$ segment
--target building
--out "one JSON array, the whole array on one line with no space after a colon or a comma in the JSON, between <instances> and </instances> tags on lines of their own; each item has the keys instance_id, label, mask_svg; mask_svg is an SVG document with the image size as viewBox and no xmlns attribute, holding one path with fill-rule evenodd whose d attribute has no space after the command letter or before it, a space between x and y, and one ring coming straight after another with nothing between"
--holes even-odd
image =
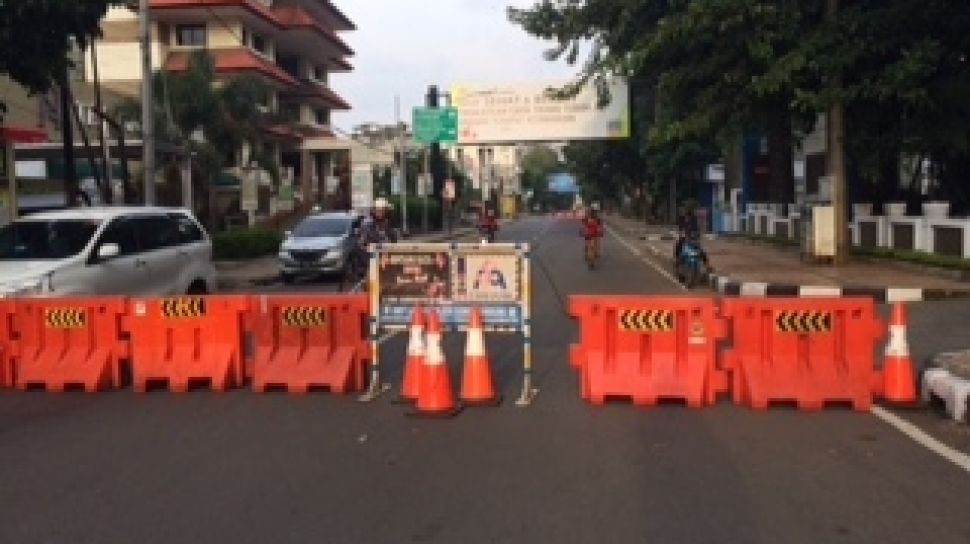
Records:
<instances>
[{"instance_id":1,"label":"building","mask_svg":"<svg viewBox=\"0 0 970 544\"><path fill-rule=\"evenodd\" d=\"M151 45L153 69L175 71L186 70L190 53L203 48L213 56L218 77L230 77L235 74L256 74L271 88L271 95L265 107L287 122L265 127L265 151L282 166L284 180L293 179L298 185L297 195L305 202L320 202L327 193L340 192L325 185L346 176L340 170L346 163L347 143L337 138L331 128L331 112L350 109L350 105L329 87L330 74L353 70L347 59L355 53L338 34L356 29L354 23L329 0L150 0L152 35ZM96 43L100 81L107 93L115 97L139 97L142 81L140 45L138 41L138 14L125 6L109 9L102 25L103 37ZM236 158L236 171L245 168L252 150L242 149ZM93 69L90 55L85 55L86 80L90 80Z\"/></svg>"}]
</instances>

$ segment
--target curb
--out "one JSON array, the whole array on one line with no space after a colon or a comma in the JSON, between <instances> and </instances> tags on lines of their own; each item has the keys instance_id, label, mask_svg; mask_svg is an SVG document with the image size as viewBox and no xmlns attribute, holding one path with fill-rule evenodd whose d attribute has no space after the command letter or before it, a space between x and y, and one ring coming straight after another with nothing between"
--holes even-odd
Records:
<instances>
[{"instance_id":1,"label":"curb","mask_svg":"<svg viewBox=\"0 0 970 544\"><path fill-rule=\"evenodd\" d=\"M880 288L855 286L817 286L738 281L726 276L712 274L709 279L711 289L723 295L734 296L779 297L817 297L822 296L843 297L871 297L878 303L911 302L964 298L970 298L970 291L961 290L885 287Z\"/></svg>"}]
</instances>

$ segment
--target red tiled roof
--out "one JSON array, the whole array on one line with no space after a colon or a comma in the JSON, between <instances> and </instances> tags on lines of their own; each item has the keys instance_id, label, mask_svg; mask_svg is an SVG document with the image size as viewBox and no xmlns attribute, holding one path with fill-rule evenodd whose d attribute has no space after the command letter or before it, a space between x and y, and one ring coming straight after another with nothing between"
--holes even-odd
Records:
<instances>
[{"instance_id":1,"label":"red tiled roof","mask_svg":"<svg viewBox=\"0 0 970 544\"><path fill-rule=\"evenodd\" d=\"M302 138L301 134L295 131L294 128L287 125L273 125L269 126L263 127L263 132L281 138L285 139L298 140Z\"/></svg>"},{"instance_id":2,"label":"red tiled roof","mask_svg":"<svg viewBox=\"0 0 970 544\"><path fill-rule=\"evenodd\" d=\"M298 85L298 81L284 71L278 66L259 56L247 48L240 47L235 49L213 50L209 51L214 60L217 73L244 71L254 71L287 85ZM190 52L174 52L169 55L165 65L166 69L172 71L181 71L187 68Z\"/></svg>"},{"instance_id":3,"label":"red tiled roof","mask_svg":"<svg viewBox=\"0 0 970 544\"><path fill-rule=\"evenodd\" d=\"M357 28L355 24L338 8L329 0L320 0L320 3L346 26L352 30L356 30Z\"/></svg>"},{"instance_id":4,"label":"red tiled roof","mask_svg":"<svg viewBox=\"0 0 970 544\"><path fill-rule=\"evenodd\" d=\"M341 40L332 30L325 27L311 15L302 8L294 6L282 6L273 8L273 13L277 21L288 28L307 28L317 33L332 43L346 55L353 55L354 51Z\"/></svg>"},{"instance_id":5,"label":"red tiled roof","mask_svg":"<svg viewBox=\"0 0 970 544\"><path fill-rule=\"evenodd\" d=\"M294 90L284 94L300 98L318 98L330 104L331 109L344 110L350 110L351 106L347 102L334 92L328 88L320 84L307 82L308 83L302 83Z\"/></svg>"},{"instance_id":6,"label":"red tiled roof","mask_svg":"<svg viewBox=\"0 0 970 544\"><path fill-rule=\"evenodd\" d=\"M353 50L342 41L332 29L327 28L302 8L289 6L276 7L271 9L256 0L151 0L151 9L178 9L197 8L238 7L243 8L262 18L282 30L298 27L306 27L314 31L332 43L346 55L354 55ZM329 6L333 10L337 9Z\"/></svg>"},{"instance_id":7,"label":"red tiled roof","mask_svg":"<svg viewBox=\"0 0 970 544\"><path fill-rule=\"evenodd\" d=\"M330 60L333 64L337 65L338 68L349 71L354 70L351 64L345 60L341 58L336 57L332 57Z\"/></svg>"}]
</instances>

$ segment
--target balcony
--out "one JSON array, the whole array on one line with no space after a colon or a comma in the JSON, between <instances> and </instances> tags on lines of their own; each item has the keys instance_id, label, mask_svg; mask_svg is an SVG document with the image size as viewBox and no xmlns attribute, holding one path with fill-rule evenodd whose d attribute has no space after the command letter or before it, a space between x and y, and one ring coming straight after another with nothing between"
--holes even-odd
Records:
<instances>
[{"instance_id":1,"label":"balcony","mask_svg":"<svg viewBox=\"0 0 970 544\"><path fill-rule=\"evenodd\" d=\"M299 81L288 74L276 65L261 57L249 49L240 47L235 49L209 50L215 63L216 72L220 74L243 73L255 73L263 76L278 88L287 88L300 85ZM165 69L172 71L181 71L187 69L190 52L172 52L166 60Z\"/></svg>"}]
</instances>

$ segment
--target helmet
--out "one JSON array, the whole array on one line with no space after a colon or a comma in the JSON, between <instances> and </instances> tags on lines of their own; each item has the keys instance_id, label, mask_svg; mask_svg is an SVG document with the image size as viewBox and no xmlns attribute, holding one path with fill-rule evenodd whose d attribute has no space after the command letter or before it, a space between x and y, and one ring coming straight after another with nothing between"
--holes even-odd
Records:
<instances>
[{"instance_id":1,"label":"helmet","mask_svg":"<svg viewBox=\"0 0 970 544\"><path fill-rule=\"evenodd\" d=\"M373 208L378 209L383 209L385 210L390 208L390 205L386 198L382 197L378 197L374 202Z\"/></svg>"},{"instance_id":2,"label":"helmet","mask_svg":"<svg viewBox=\"0 0 970 544\"><path fill-rule=\"evenodd\" d=\"M591 205L591 209L594 211L598 211L600 210L600 206L599 202L593 202Z\"/></svg>"}]
</instances>

